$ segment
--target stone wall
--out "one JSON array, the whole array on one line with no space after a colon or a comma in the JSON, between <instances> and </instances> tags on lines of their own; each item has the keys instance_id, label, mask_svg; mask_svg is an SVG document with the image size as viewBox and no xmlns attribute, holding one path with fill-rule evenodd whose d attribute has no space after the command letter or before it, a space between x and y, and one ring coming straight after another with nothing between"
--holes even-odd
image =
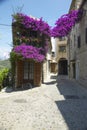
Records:
<instances>
[{"instance_id":1,"label":"stone wall","mask_svg":"<svg viewBox=\"0 0 87 130\"><path fill-rule=\"evenodd\" d=\"M86 11L82 17L81 21L79 23L80 30L81 42L81 46L77 51L77 58L79 62L79 77L78 81L83 84L83 85L87 87L87 46L86 39L87 33L86 35L87 23L87 1L86 1L83 6L82 8L85 10L86 10Z\"/></svg>"},{"instance_id":2,"label":"stone wall","mask_svg":"<svg viewBox=\"0 0 87 130\"><path fill-rule=\"evenodd\" d=\"M68 41L69 41L68 46L68 60L70 69L69 70L69 76L72 80L73 76L73 70L74 72L72 65L74 60L75 66L75 71L76 69L75 75L76 73L75 79L79 81L78 82L82 84L87 87L87 48L86 37L87 33L86 35L87 21L87 1L85 1L83 5L82 4L81 9L85 10L81 19L78 24L75 25L71 31L71 33L70 33ZM80 47L78 47L78 37L79 35L81 39L80 42ZM76 10L77 8L80 5L77 5ZM73 4L72 8L74 6ZM80 3L81 5L81 0Z\"/></svg>"}]
</instances>

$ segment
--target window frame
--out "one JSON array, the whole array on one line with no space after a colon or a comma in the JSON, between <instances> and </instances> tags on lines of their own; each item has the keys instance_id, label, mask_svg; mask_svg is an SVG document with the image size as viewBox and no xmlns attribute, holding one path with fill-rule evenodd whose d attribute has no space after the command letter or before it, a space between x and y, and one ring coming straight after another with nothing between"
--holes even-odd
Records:
<instances>
[{"instance_id":1,"label":"window frame","mask_svg":"<svg viewBox=\"0 0 87 130\"><path fill-rule=\"evenodd\" d=\"M24 63L24 75L23 79L26 80L33 80L34 78L34 62L30 62L26 61Z\"/></svg>"},{"instance_id":2,"label":"window frame","mask_svg":"<svg viewBox=\"0 0 87 130\"><path fill-rule=\"evenodd\" d=\"M85 41L87 45L87 26L85 29Z\"/></svg>"},{"instance_id":3,"label":"window frame","mask_svg":"<svg viewBox=\"0 0 87 130\"><path fill-rule=\"evenodd\" d=\"M64 52L65 54L66 50L66 45L60 45L59 48L59 52L63 52L62 53Z\"/></svg>"},{"instance_id":4,"label":"window frame","mask_svg":"<svg viewBox=\"0 0 87 130\"><path fill-rule=\"evenodd\" d=\"M81 36L79 34L78 39L78 48L82 47L81 46Z\"/></svg>"}]
</instances>

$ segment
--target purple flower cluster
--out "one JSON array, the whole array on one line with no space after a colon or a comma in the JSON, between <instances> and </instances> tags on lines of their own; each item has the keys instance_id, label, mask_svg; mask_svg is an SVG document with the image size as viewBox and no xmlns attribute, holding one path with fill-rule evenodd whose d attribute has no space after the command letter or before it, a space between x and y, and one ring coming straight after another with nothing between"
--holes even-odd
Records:
<instances>
[{"instance_id":1,"label":"purple flower cluster","mask_svg":"<svg viewBox=\"0 0 87 130\"><path fill-rule=\"evenodd\" d=\"M73 10L75 11L72 11L68 14L63 15L60 19L57 20L55 24L56 26L51 30L48 24L42 20L42 17L41 19L37 19L30 17L26 15L17 13L17 14L13 16L15 21L12 22L18 22L20 24L24 25L25 28L27 29L27 28L31 29L35 31L39 31L41 35L42 34L45 34L46 36L50 36L51 33L51 36L56 37L60 37L67 36L71 30L74 25L79 21L82 15L82 11L77 10ZM45 43L43 48L39 46L39 48L37 47L32 46L34 45L26 45L26 41L27 42L30 42L31 39L25 39L25 37L22 37L21 41L23 42L24 41L25 43L22 43L21 45L14 47L13 52L18 55L25 59L33 59L38 62L42 62L45 58L46 54L48 50L48 40L47 42L45 38L46 43Z\"/></svg>"},{"instance_id":2,"label":"purple flower cluster","mask_svg":"<svg viewBox=\"0 0 87 130\"><path fill-rule=\"evenodd\" d=\"M38 62L42 62L45 58L45 55L41 53L45 50L42 48L38 48L24 44L23 42L21 45L17 46L13 49L13 53L14 52L18 55L23 57L21 58L28 59L32 59Z\"/></svg>"},{"instance_id":3,"label":"purple flower cluster","mask_svg":"<svg viewBox=\"0 0 87 130\"><path fill-rule=\"evenodd\" d=\"M13 15L14 20L12 21L15 22L19 22L24 25L25 28L30 28L35 31L39 31L41 34L45 34L49 36L50 36L50 27L47 23L42 20L42 18L38 19L30 17L21 13L17 13L16 15Z\"/></svg>"},{"instance_id":4,"label":"purple flower cluster","mask_svg":"<svg viewBox=\"0 0 87 130\"><path fill-rule=\"evenodd\" d=\"M51 34L53 37L60 37L67 36L71 30L72 28L75 24L77 22L80 20L82 13L82 11L78 10L74 10L72 11L68 14L63 15L62 17L57 20L55 24L56 26L52 29Z\"/></svg>"}]
</instances>

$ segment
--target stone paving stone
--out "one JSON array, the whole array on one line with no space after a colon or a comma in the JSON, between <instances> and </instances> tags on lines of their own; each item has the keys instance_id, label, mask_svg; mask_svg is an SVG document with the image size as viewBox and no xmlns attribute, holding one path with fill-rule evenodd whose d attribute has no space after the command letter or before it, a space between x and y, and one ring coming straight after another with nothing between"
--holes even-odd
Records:
<instances>
[{"instance_id":1,"label":"stone paving stone","mask_svg":"<svg viewBox=\"0 0 87 130\"><path fill-rule=\"evenodd\" d=\"M30 90L9 93L1 92L0 95L0 130L86 130L87 126L87 90L84 88L83 88L74 81L71 81L67 78L63 76L64 77L58 77L55 75L53 75L51 79L46 82L48 83L42 84L42 86L38 88L28 89Z\"/></svg>"}]
</instances>

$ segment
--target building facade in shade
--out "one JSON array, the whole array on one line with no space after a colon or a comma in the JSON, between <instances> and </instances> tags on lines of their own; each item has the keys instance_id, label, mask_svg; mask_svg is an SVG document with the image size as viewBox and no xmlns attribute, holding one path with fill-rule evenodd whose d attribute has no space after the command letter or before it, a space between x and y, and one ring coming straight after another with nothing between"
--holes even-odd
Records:
<instances>
[{"instance_id":1,"label":"building facade in shade","mask_svg":"<svg viewBox=\"0 0 87 130\"><path fill-rule=\"evenodd\" d=\"M52 61L51 62L52 68L55 68L55 70L58 74L59 75L67 75L68 73L68 64L67 49L67 38L65 37L61 38L52 38L52 48L53 46L52 53Z\"/></svg>"},{"instance_id":2,"label":"building facade in shade","mask_svg":"<svg viewBox=\"0 0 87 130\"><path fill-rule=\"evenodd\" d=\"M70 8L71 11L74 7L74 9L78 9L83 10L83 14L80 21L73 27L69 35L68 40L68 57L69 61L68 59L69 65L69 77L72 79L73 78L77 80L85 86L87 85L87 0L75 1L73 0Z\"/></svg>"}]
</instances>

